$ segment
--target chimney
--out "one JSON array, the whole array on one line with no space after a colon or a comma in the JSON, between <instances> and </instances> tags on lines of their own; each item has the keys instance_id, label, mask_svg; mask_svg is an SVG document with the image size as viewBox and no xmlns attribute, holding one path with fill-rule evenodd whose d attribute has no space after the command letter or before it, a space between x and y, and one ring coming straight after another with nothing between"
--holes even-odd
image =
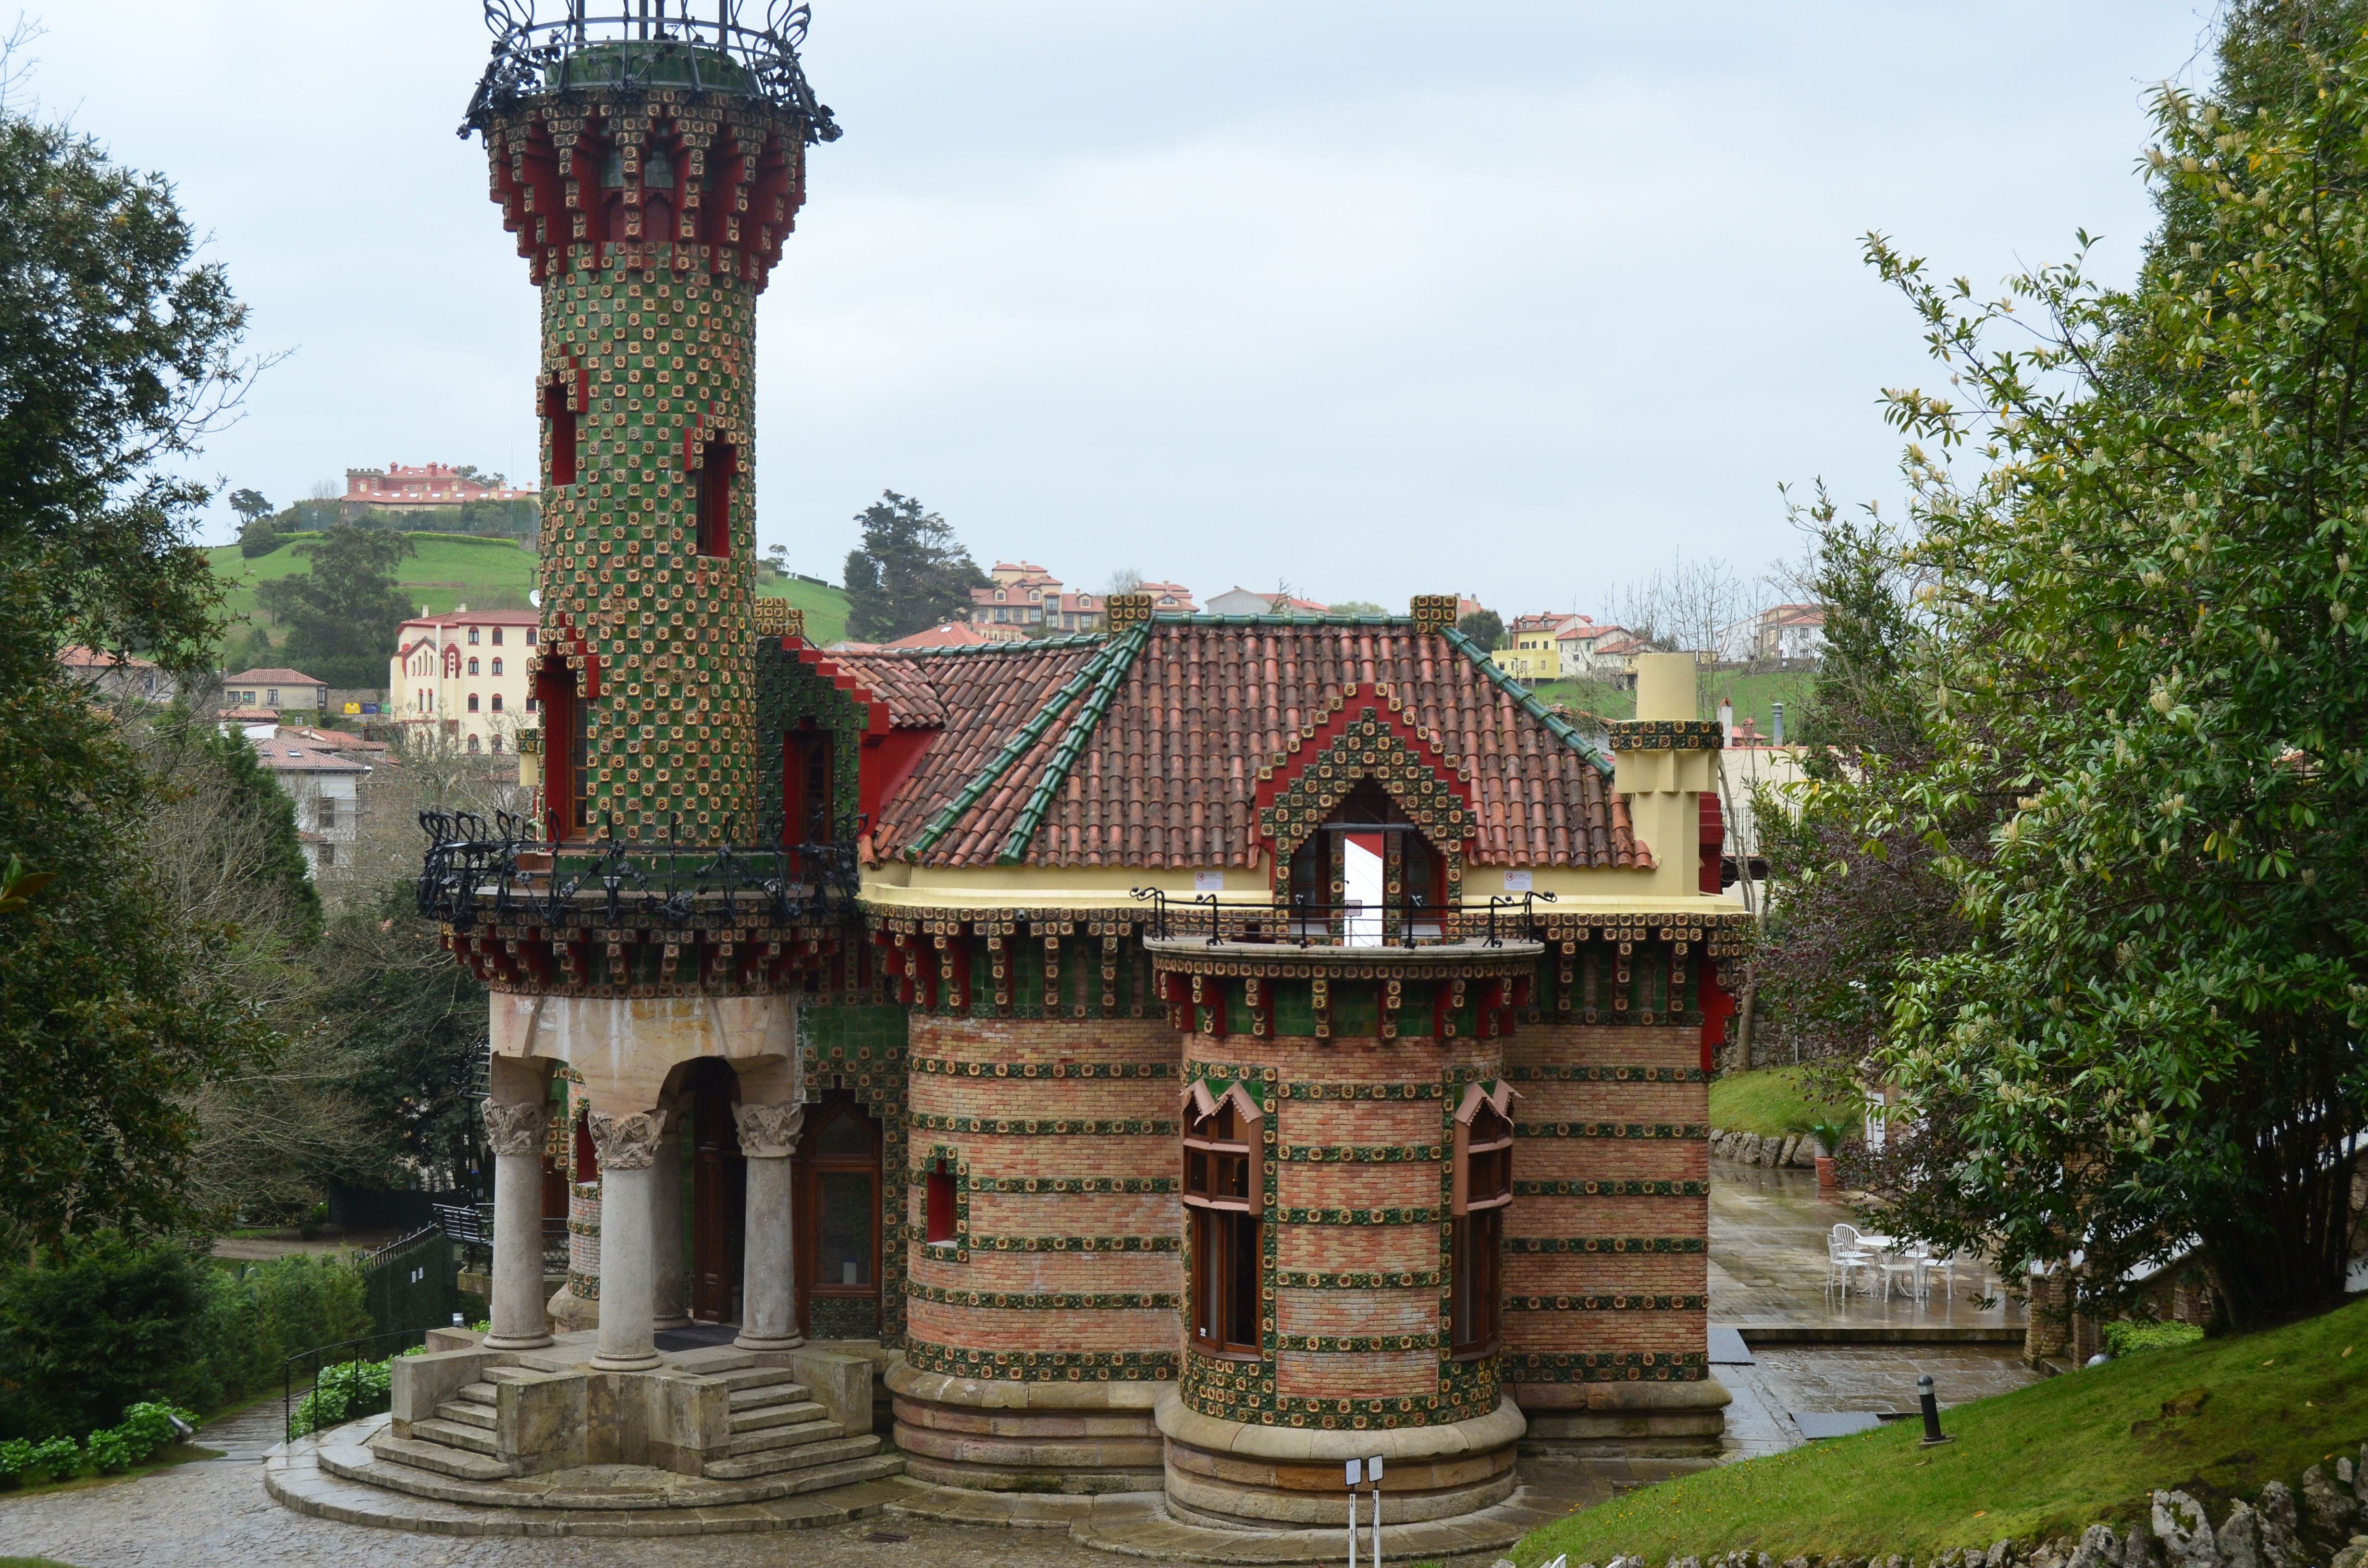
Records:
<instances>
[{"instance_id":1,"label":"chimney","mask_svg":"<svg viewBox=\"0 0 2368 1568\"><path fill-rule=\"evenodd\" d=\"M1784 744L1784 704L1781 699L1771 703L1772 744L1782 747Z\"/></svg>"},{"instance_id":2,"label":"chimney","mask_svg":"<svg viewBox=\"0 0 2368 1568\"><path fill-rule=\"evenodd\" d=\"M1718 716L1725 745L1734 745L1736 728L1734 706L1731 699L1722 699L1718 708Z\"/></svg>"}]
</instances>

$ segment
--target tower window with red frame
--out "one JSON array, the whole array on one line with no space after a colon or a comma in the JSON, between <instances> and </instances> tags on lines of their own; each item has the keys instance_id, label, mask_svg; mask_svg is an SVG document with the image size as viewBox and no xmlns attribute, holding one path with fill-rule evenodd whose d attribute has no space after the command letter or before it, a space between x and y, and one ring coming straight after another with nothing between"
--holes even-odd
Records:
<instances>
[{"instance_id":1,"label":"tower window with red frame","mask_svg":"<svg viewBox=\"0 0 2368 1568\"><path fill-rule=\"evenodd\" d=\"M712 441L707 444L694 483L696 551L702 556L727 557L731 551L731 505L737 453L730 442Z\"/></svg>"}]
</instances>

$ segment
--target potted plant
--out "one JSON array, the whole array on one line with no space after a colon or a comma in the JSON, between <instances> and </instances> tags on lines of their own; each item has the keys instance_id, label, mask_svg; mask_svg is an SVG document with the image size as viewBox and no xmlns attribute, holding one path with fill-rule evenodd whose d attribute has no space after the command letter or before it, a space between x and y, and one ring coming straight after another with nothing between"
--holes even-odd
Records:
<instances>
[{"instance_id":1,"label":"potted plant","mask_svg":"<svg viewBox=\"0 0 2368 1568\"><path fill-rule=\"evenodd\" d=\"M1821 1194L1834 1192L1838 1187L1835 1157L1842 1142L1843 1130L1839 1123L1828 1120L1813 1124L1809 1131L1816 1145L1815 1163L1818 1189Z\"/></svg>"}]
</instances>

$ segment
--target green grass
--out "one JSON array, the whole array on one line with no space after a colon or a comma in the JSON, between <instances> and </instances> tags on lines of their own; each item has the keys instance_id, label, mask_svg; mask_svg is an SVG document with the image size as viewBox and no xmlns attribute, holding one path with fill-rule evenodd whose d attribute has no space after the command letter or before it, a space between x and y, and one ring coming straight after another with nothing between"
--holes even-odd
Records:
<instances>
[{"instance_id":1,"label":"green grass","mask_svg":"<svg viewBox=\"0 0 2368 1568\"><path fill-rule=\"evenodd\" d=\"M1816 1121L1848 1121L1844 1108L1811 1098L1804 1067L1778 1067L1723 1075L1710 1086L1710 1124L1723 1131L1757 1133L1764 1137L1807 1131Z\"/></svg>"},{"instance_id":2,"label":"green grass","mask_svg":"<svg viewBox=\"0 0 2368 1568\"><path fill-rule=\"evenodd\" d=\"M0 1568L73 1568L73 1566L52 1559L15 1556L0 1557Z\"/></svg>"},{"instance_id":3,"label":"green grass","mask_svg":"<svg viewBox=\"0 0 2368 1568\"><path fill-rule=\"evenodd\" d=\"M760 598L782 598L805 612L805 633L807 641L818 646L844 639L850 603L842 589L793 578L777 578L765 575L761 568L756 592Z\"/></svg>"},{"instance_id":4,"label":"green grass","mask_svg":"<svg viewBox=\"0 0 2368 1568\"><path fill-rule=\"evenodd\" d=\"M1734 700L1737 724L1748 719L1763 736L1772 733L1772 703L1782 700L1786 706L1788 736L1793 733L1815 679L1810 672L1792 672L1744 675L1708 672L1701 676L1702 712L1713 716L1722 697ZM1559 680L1539 683L1530 688L1543 700L1614 720L1634 717L1634 692L1594 682Z\"/></svg>"},{"instance_id":5,"label":"green grass","mask_svg":"<svg viewBox=\"0 0 2368 1568\"><path fill-rule=\"evenodd\" d=\"M410 533L416 553L398 563L397 579L404 595L414 606L426 605L432 613L448 612L463 603L478 608L527 608L526 595L535 585L535 557L512 540L464 535ZM261 620L253 589L257 583L310 571L309 558L296 553L296 546L317 534L291 534L272 552L248 561L233 546L218 547L207 552L216 574L232 586L227 606L234 612Z\"/></svg>"},{"instance_id":6,"label":"green grass","mask_svg":"<svg viewBox=\"0 0 2368 1568\"><path fill-rule=\"evenodd\" d=\"M2210 1500L2215 1519L2228 1495L2254 1496L2271 1479L2296 1485L2305 1467L2357 1452L2368 1426L2368 1300L2307 1321L2257 1334L2156 1350L1944 1412L1952 1444L1923 1450L1918 1423L1901 1423L1643 1488L1540 1528L1515 1547L1515 1562L1529 1568L1567 1551L1574 1564L1633 1552L1656 1563L1671 1556L1750 1550L1782 1560L1799 1555L1928 1554L1997 1541L2074 1535L2088 1524L2138 1518L2151 1489L2177 1487ZM2206 1397L2192 1414L2167 1417L2163 1406L2201 1389Z\"/></svg>"},{"instance_id":7,"label":"green grass","mask_svg":"<svg viewBox=\"0 0 2368 1568\"><path fill-rule=\"evenodd\" d=\"M427 606L431 613L446 613L464 603L475 608L525 608L528 592L535 586L536 558L512 540L467 535L411 533L416 553L398 566L398 584L410 604ZM317 534L291 534L272 552L248 561L233 544L206 551L215 573L232 587L226 603L232 611L262 623L254 590L256 583L310 571L309 558L296 553L296 546ZM780 597L806 611L808 638L818 644L843 639L849 604L841 589L795 579L774 578L761 566L757 589L759 597Z\"/></svg>"},{"instance_id":8,"label":"green grass","mask_svg":"<svg viewBox=\"0 0 2368 1568\"><path fill-rule=\"evenodd\" d=\"M223 1451L188 1443L174 1443L158 1451L148 1460L114 1473L105 1474L87 1468L72 1476L38 1485L0 1487L0 1499L61 1491L85 1489L135 1479L150 1472L187 1463L223 1458ZM20 1562L41 1562L49 1560L0 1557L0 1568Z\"/></svg>"}]
</instances>

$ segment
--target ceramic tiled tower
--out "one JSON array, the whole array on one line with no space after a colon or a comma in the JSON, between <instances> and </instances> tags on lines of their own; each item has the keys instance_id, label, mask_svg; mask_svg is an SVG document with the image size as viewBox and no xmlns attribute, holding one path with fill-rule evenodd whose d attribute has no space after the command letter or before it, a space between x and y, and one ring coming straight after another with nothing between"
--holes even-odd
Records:
<instances>
[{"instance_id":1,"label":"ceramic tiled tower","mask_svg":"<svg viewBox=\"0 0 2368 1568\"><path fill-rule=\"evenodd\" d=\"M750 842L757 831L751 601L754 553L753 415L756 308L803 199L806 146L835 130L808 98L782 99L730 51L626 39L576 43L524 90L479 101L472 115L488 147L492 192L541 293L541 347L534 398L542 426L541 663L536 680L548 783L541 819L553 836Z\"/></svg>"}]
</instances>

